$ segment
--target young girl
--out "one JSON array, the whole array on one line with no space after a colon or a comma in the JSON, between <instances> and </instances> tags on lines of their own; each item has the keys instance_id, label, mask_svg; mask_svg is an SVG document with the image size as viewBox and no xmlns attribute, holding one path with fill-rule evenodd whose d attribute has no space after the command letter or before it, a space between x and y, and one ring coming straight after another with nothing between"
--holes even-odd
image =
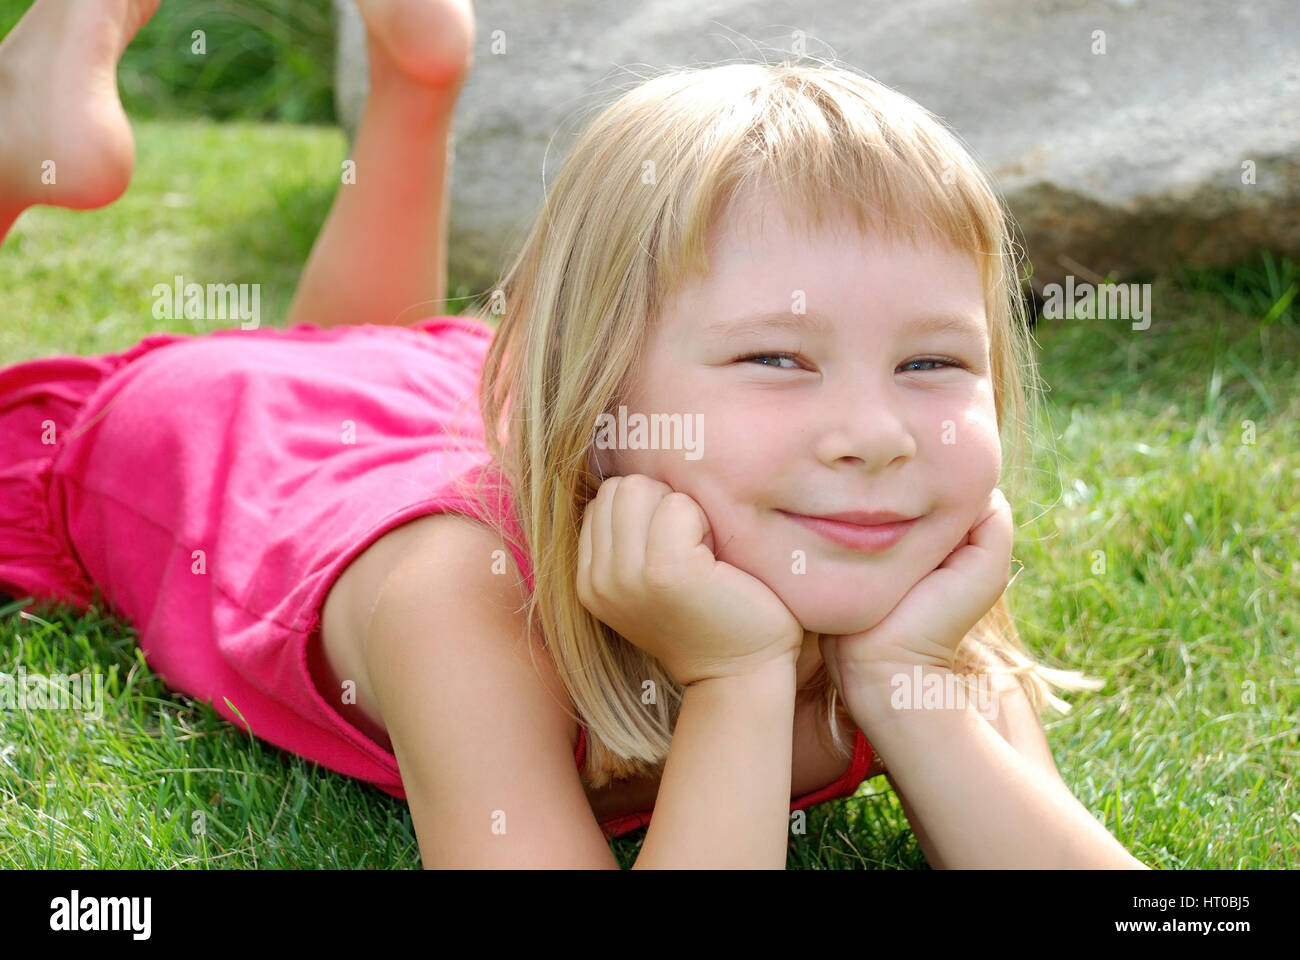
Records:
<instances>
[{"instance_id":1,"label":"young girl","mask_svg":"<svg viewBox=\"0 0 1300 960\"><path fill-rule=\"evenodd\" d=\"M169 683L274 744L408 800L425 866L617 867L606 840L649 823L636 867L783 867L793 811L853 793L862 780L886 771L930 863L946 867L1141 867L1066 789L1036 715L1083 679L1036 665L1021 648L1005 600L1014 524L997 485L1026 425L1021 369L1029 359L1011 244L997 198L958 141L916 103L864 77L834 67L744 64L671 72L635 87L593 119L572 149L522 250L478 319L412 316L444 295L446 161L453 106L472 59L473 13L458 0L360 0L369 35L371 91L355 147L356 183L343 186L311 255L284 328L151 335L122 353L41 359L0 369L0 590L86 605L97 591L136 626L149 664ZM0 49L0 119L13 131L0 157L0 230L29 205L102 206L124 190L134 160L129 129L106 76L157 0L116 0L71 19L69 0L38 0ZM38 176L46 157L74 173L47 188ZM42 84L41 71L63 68L61 86ZM66 114L36 100L64 96Z\"/></svg>"}]
</instances>

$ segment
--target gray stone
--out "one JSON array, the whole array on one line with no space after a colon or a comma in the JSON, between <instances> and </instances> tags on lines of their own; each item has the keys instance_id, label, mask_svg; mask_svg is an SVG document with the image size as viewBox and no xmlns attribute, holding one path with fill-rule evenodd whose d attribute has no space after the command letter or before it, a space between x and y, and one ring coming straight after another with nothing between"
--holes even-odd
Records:
<instances>
[{"instance_id":1,"label":"gray stone","mask_svg":"<svg viewBox=\"0 0 1300 960\"><path fill-rule=\"evenodd\" d=\"M1066 274L1129 277L1180 265L1217 265L1248 260L1259 246L1300 256L1300 21L1295 0L1034 0L952 0L779 2L775 0L545 0L475 0L477 44L473 71L462 92L455 125L450 220L450 272L479 289L493 282L521 238L583 118L647 75L666 68L739 59L780 59L802 30L809 56L836 58L915 98L951 125L993 177L1020 226L1038 289ZM364 103L366 84L364 30L351 0L334 0L340 26L336 94L342 126L352 135ZM495 31L504 31L506 53L491 52ZM1254 164L1254 184L1244 182L1244 164ZM1103 30L1105 53L1093 51Z\"/></svg>"}]
</instances>

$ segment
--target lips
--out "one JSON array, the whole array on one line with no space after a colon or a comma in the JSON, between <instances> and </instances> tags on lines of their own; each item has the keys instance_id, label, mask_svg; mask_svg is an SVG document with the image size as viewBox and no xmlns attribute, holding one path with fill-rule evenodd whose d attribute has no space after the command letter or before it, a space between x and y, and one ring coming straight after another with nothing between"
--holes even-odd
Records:
<instances>
[{"instance_id":1,"label":"lips","mask_svg":"<svg viewBox=\"0 0 1300 960\"><path fill-rule=\"evenodd\" d=\"M781 511L777 511L802 526L841 546L854 550L872 552L888 549L904 537L920 517L909 518L899 514L885 511L863 512L859 511L820 516L811 516ZM844 517L865 518L868 522L845 521Z\"/></svg>"},{"instance_id":2,"label":"lips","mask_svg":"<svg viewBox=\"0 0 1300 960\"><path fill-rule=\"evenodd\" d=\"M863 526L880 525L908 521L916 517L887 511L847 511L838 513L819 515L800 515L812 518L836 521Z\"/></svg>"}]
</instances>

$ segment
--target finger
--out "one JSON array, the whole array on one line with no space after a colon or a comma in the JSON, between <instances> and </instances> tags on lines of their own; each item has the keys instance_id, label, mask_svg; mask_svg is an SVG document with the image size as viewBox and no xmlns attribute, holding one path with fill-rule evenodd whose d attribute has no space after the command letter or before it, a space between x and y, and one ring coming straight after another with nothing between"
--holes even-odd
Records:
<instances>
[{"instance_id":1,"label":"finger","mask_svg":"<svg viewBox=\"0 0 1300 960\"><path fill-rule=\"evenodd\" d=\"M996 516L1001 509L1010 509L1005 497L999 489L995 488L990 494L983 512L972 527L964 534L962 539L950 552L943 562L935 569L949 569L955 566L954 559L966 546L972 543L976 531Z\"/></svg>"},{"instance_id":2,"label":"finger","mask_svg":"<svg viewBox=\"0 0 1300 960\"><path fill-rule=\"evenodd\" d=\"M1009 509L1009 503L1003 492L1000 488L996 487L990 492L985 504L985 508L976 524L982 523L997 511L1000 507L1005 506Z\"/></svg>"},{"instance_id":3,"label":"finger","mask_svg":"<svg viewBox=\"0 0 1300 960\"><path fill-rule=\"evenodd\" d=\"M1005 590L1010 578L1010 560L1014 538L1014 527L1009 504L1001 497L993 512L969 531L969 544L953 554L946 565L963 578L968 578L978 602L991 605Z\"/></svg>"},{"instance_id":4,"label":"finger","mask_svg":"<svg viewBox=\"0 0 1300 960\"><path fill-rule=\"evenodd\" d=\"M584 508L579 541L579 551L575 584L580 601L589 609L593 599L590 584L591 576L593 511L592 504L594 498Z\"/></svg>"},{"instance_id":5,"label":"finger","mask_svg":"<svg viewBox=\"0 0 1300 960\"><path fill-rule=\"evenodd\" d=\"M645 564L648 532L652 518L661 500L671 490L667 485L643 475L633 474L621 478L612 501L612 564L620 582L628 585L637 581Z\"/></svg>"},{"instance_id":6,"label":"finger","mask_svg":"<svg viewBox=\"0 0 1300 960\"><path fill-rule=\"evenodd\" d=\"M952 569L955 565L954 560L957 556L970 542L970 531L968 530L961 541L956 545L936 568L936 570L943 569Z\"/></svg>"},{"instance_id":7,"label":"finger","mask_svg":"<svg viewBox=\"0 0 1300 960\"><path fill-rule=\"evenodd\" d=\"M647 537L645 557L647 567L663 570L681 563L686 553L706 540L710 529L707 517L696 501L685 493L671 492L662 499L652 519Z\"/></svg>"},{"instance_id":8,"label":"finger","mask_svg":"<svg viewBox=\"0 0 1300 960\"><path fill-rule=\"evenodd\" d=\"M611 500L622 478L610 478L603 482L598 490L595 498L589 503L588 508L591 512L591 540L592 546L590 580L594 592L603 594L608 592L611 586L612 560Z\"/></svg>"},{"instance_id":9,"label":"finger","mask_svg":"<svg viewBox=\"0 0 1300 960\"><path fill-rule=\"evenodd\" d=\"M1002 491L995 488L990 496L991 506L979 523L972 527L967 536L971 545L984 548L995 547L1001 544L1004 539L1009 543L1013 535L1013 523L1010 505Z\"/></svg>"}]
</instances>

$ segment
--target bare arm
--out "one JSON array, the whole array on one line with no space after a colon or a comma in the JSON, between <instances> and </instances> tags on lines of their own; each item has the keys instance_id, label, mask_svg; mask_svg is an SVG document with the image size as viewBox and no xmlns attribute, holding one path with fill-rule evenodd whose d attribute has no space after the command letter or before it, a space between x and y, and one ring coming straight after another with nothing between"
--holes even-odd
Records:
<instances>
[{"instance_id":1,"label":"bare arm","mask_svg":"<svg viewBox=\"0 0 1300 960\"><path fill-rule=\"evenodd\" d=\"M651 822L634 869L676 868L784 869L787 857L796 677L794 660L781 660L743 676L709 679L687 686Z\"/></svg>"},{"instance_id":2,"label":"bare arm","mask_svg":"<svg viewBox=\"0 0 1300 960\"><path fill-rule=\"evenodd\" d=\"M1048 771L1022 721L1012 720L1008 730L1022 742L1016 746L971 706L958 710L894 710L889 705L889 682L883 675L874 681L878 693L867 700L872 715L857 718L889 765L891 783L906 793L905 811L913 824L925 824L917 839L933 864L950 868L1146 868L1120 845L1069 791L1052 766Z\"/></svg>"},{"instance_id":3,"label":"bare arm","mask_svg":"<svg viewBox=\"0 0 1300 960\"><path fill-rule=\"evenodd\" d=\"M364 651L366 681L375 692L401 773L424 866L432 868L619 868L596 822L574 763L569 702L556 667L544 648L529 653L522 578L510 558L510 576L493 575L490 559L501 541L477 522L448 514L423 527L383 586L371 614ZM651 823L634 868L745 867L783 868L786 862L796 670L791 660L742 676L701 682L687 687Z\"/></svg>"},{"instance_id":4,"label":"bare arm","mask_svg":"<svg viewBox=\"0 0 1300 960\"><path fill-rule=\"evenodd\" d=\"M528 649L531 638L521 611L521 577L493 575L490 558L500 540L473 521L447 514L420 533L386 579L371 613L364 650L365 676L374 693L396 756L424 867L442 869L619 869L593 814L574 763L574 725L569 717L562 683L547 652Z\"/></svg>"},{"instance_id":5,"label":"bare arm","mask_svg":"<svg viewBox=\"0 0 1300 960\"><path fill-rule=\"evenodd\" d=\"M999 699L999 706L995 717L986 720L1024 759L1051 778L1061 779L1039 718L1018 681L1008 674L990 674L993 691ZM886 777L896 794L921 849L933 869L945 869L946 865L905 793L893 776L886 770Z\"/></svg>"}]
</instances>

